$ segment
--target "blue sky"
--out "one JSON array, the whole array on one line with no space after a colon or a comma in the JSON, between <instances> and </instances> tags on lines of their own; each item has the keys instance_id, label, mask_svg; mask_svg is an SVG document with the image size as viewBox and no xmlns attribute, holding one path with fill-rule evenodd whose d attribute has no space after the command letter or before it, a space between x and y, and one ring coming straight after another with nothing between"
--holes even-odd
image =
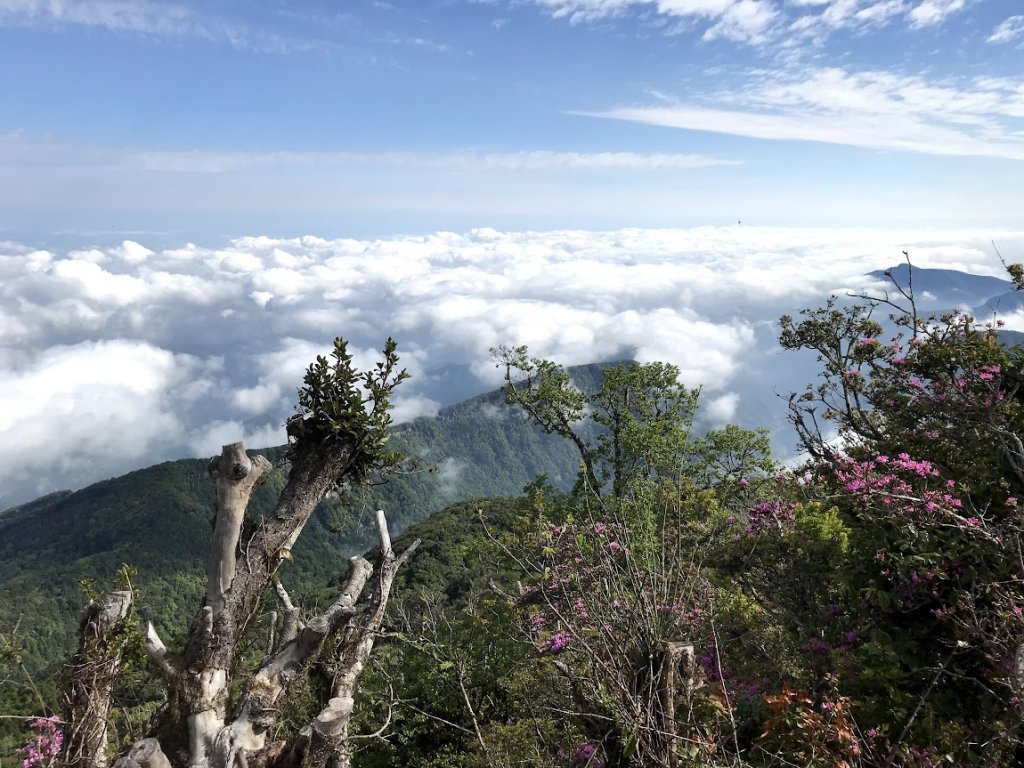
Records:
<instances>
[{"instance_id":1,"label":"blue sky","mask_svg":"<svg viewBox=\"0 0 1024 768\"><path fill-rule=\"evenodd\" d=\"M1024 204L1024 3L1014 0L421 0L331 2L205 0L0 0L0 238L38 244L147 238L151 243L214 242L245 234L352 236L367 237L488 226L509 229L589 228L749 223L792 226L1016 226Z\"/></svg>"},{"instance_id":2,"label":"blue sky","mask_svg":"<svg viewBox=\"0 0 1024 768\"><path fill-rule=\"evenodd\" d=\"M241 437L251 446L279 444L305 366L343 334L363 365L371 365L385 336L393 334L412 377L398 397L397 418L409 419L498 384L488 350L498 344L528 344L532 352L569 364L622 358L675 363L687 385L702 385L706 423L768 424L784 457L793 445L776 392L799 390L814 375L813 365L778 355L776 319L837 293L884 290L865 273L901 262L907 250L917 265L1000 275L994 242L1009 263L1024 259L1024 0L351 0L0 0L0 507L167 459L206 455ZM1005 319L1024 330L1022 311Z\"/></svg>"}]
</instances>

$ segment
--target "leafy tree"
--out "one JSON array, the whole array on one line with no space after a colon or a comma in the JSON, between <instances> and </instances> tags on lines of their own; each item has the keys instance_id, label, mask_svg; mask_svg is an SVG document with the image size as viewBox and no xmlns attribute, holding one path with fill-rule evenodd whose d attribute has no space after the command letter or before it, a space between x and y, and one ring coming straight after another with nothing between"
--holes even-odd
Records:
<instances>
[{"instance_id":1,"label":"leafy tree","mask_svg":"<svg viewBox=\"0 0 1024 768\"><path fill-rule=\"evenodd\" d=\"M552 361L531 357L526 346L500 347L493 350L496 365L504 370L506 402L521 407L528 417L546 431L570 440L577 447L581 462L580 484L597 498L608 488L613 498L622 499L642 481L658 478L677 478L693 474L701 463L708 470L717 462L729 472L755 463L760 468L770 467L766 434L746 431L735 427L697 439L690 432L701 391L689 388L679 382L680 369L668 363L623 362L604 368L597 388L587 393L576 386L566 370ZM727 466L731 452L734 466Z\"/></svg>"},{"instance_id":2,"label":"leafy tree","mask_svg":"<svg viewBox=\"0 0 1024 768\"><path fill-rule=\"evenodd\" d=\"M526 348L497 350L498 363L505 368L507 402L517 404L539 425L574 442L580 452L582 493L564 498L541 492L534 497L536 526L524 547L509 551L528 578L521 604L524 630L532 640L540 668L561 675L568 723L584 740L564 747L567 756L582 755L594 765L706 765L739 753L739 736L727 686L723 684L717 632L727 629L736 591L720 580L712 561L732 532L733 511L774 471L765 434L732 427L698 436L691 433L699 392L679 384L679 369L667 364L622 363L606 367L596 389L582 392L556 363L529 357Z\"/></svg>"}]
</instances>

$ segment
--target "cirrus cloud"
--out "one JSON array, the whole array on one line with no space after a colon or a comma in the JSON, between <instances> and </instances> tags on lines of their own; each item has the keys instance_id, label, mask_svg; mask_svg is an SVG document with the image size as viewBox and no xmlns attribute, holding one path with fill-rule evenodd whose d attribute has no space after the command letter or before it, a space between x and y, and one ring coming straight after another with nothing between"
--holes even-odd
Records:
<instances>
[{"instance_id":1,"label":"cirrus cloud","mask_svg":"<svg viewBox=\"0 0 1024 768\"><path fill-rule=\"evenodd\" d=\"M555 18L564 18L573 23L583 23L625 16L630 13L693 24L704 23L704 41L722 38L757 45L783 40L783 48L790 51L797 42L804 42L809 38L821 44L833 31L844 29L863 31L887 25L901 18L911 30L937 26L969 6L968 0L791 0L781 3L770 0L531 0L534 4L546 10ZM662 27L671 32L679 31L674 26Z\"/></svg>"},{"instance_id":2,"label":"cirrus cloud","mask_svg":"<svg viewBox=\"0 0 1024 768\"><path fill-rule=\"evenodd\" d=\"M1024 15L1015 15L1009 17L999 24L987 39L988 43L1008 43L1024 37Z\"/></svg>"},{"instance_id":3,"label":"cirrus cloud","mask_svg":"<svg viewBox=\"0 0 1024 768\"><path fill-rule=\"evenodd\" d=\"M850 72L835 67L795 73L758 72L743 86L684 103L621 107L577 114L697 131L713 132L766 140L794 140L844 145L876 150L900 151L935 155L1024 159L1024 138L1020 128L1024 117L1024 80L1008 78L981 78L968 83L931 82L920 76L908 76L882 71Z\"/></svg>"}]
</instances>

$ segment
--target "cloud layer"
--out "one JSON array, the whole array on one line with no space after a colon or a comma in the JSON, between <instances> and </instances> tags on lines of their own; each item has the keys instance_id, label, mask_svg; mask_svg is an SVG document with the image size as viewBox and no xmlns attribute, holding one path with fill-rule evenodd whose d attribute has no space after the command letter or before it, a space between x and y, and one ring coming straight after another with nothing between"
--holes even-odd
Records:
<instances>
[{"instance_id":1,"label":"cloud layer","mask_svg":"<svg viewBox=\"0 0 1024 768\"><path fill-rule=\"evenodd\" d=\"M60 487L76 486L163 459L214 453L221 443L243 437L251 445L279 443L304 369L338 334L350 339L358 364L369 366L385 336L393 335L414 378L399 399L398 418L410 418L499 383L487 351L498 344L527 344L538 354L571 364L628 356L677 363L687 384L705 386L710 420L758 419L755 393L770 400L775 365L774 318L818 301L833 292L868 288L867 271L895 264L907 248L918 264L998 275L999 264L989 244L993 237L1011 261L1024 251L1024 232L778 229L739 227L674 230L504 232L488 229L379 240L245 237L216 249L191 244L157 252L135 242L56 253L0 242L0 508Z\"/></svg>"},{"instance_id":2,"label":"cloud layer","mask_svg":"<svg viewBox=\"0 0 1024 768\"><path fill-rule=\"evenodd\" d=\"M987 157L1024 160L1024 79L982 77L967 83L933 82L919 76L908 76L882 71L851 72L836 67L797 72L759 72L740 87L693 102L624 107L586 114L667 127L727 134L766 140L795 140L946 156Z\"/></svg>"},{"instance_id":3,"label":"cloud layer","mask_svg":"<svg viewBox=\"0 0 1024 768\"><path fill-rule=\"evenodd\" d=\"M651 13L658 17L702 26L704 40L722 38L754 44L761 44L789 36L786 46L811 39L819 42L838 29L861 31L900 21L912 29L937 26L967 7L967 0L789 0L785 2L778 0L532 0L557 18L566 18L575 23L595 21L622 15L628 12Z\"/></svg>"}]
</instances>

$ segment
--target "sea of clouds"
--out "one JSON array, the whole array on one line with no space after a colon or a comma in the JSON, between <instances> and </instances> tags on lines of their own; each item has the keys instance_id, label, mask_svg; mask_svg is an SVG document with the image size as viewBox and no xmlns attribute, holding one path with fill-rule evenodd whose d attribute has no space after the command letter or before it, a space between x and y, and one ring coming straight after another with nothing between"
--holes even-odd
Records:
<instances>
[{"instance_id":1,"label":"sea of clouds","mask_svg":"<svg viewBox=\"0 0 1024 768\"><path fill-rule=\"evenodd\" d=\"M435 413L439 407L500 384L488 350L499 344L527 344L534 353L569 365L632 356L641 361L662 360L679 365L685 384L702 385L706 422L778 423L782 403L774 394L801 387L814 372L813 361L778 353L776 318L822 302L829 294L875 290L883 286L865 273L899 263L908 250L915 264L1004 277L993 240L1008 261L1024 261L1024 231L950 230L796 229L737 226L663 230L504 232L487 229L375 240L243 237L218 248L190 244L157 252L131 240L114 247L53 252L0 242L0 509L60 488L73 488L162 460L214 454L222 444L242 438L252 447L284 443L283 428L306 366L340 334L350 340L360 366L370 365L387 335L396 337L403 363L413 375L397 399L397 420Z\"/></svg>"}]
</instances>

